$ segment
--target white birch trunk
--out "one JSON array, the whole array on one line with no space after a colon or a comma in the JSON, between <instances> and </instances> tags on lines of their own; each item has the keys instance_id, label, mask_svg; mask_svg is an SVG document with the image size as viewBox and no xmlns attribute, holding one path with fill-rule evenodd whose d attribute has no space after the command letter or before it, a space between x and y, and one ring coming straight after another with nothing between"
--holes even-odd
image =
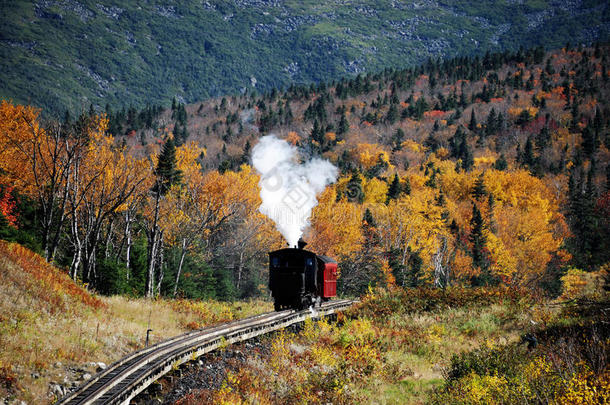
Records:
<instances>
[{"instance_id":1,"label":"white birch trunk","mask_svg":"<svg viewBox=\"0 0 610 405\"><path fill-rule=\"evenodd\" d=\"M186 238L183 238L182 242L182 246L181 255L177 272L176 277L173 293L174 298L175 297L177 293L178 286L181 273L187 249L186 250L187 242Z\"/></svg>"}]
</instances>

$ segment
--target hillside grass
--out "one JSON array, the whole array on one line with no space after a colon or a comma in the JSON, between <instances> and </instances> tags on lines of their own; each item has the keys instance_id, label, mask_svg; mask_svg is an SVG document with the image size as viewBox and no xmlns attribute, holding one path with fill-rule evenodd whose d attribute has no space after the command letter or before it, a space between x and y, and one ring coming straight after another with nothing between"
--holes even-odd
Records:
<instances>
[{"instance_id":1,"label":"hillside grass","mask_svg":"<svg viewBox=\"0 0 610 405\"><path fill-rule=\"evenodd\" d=\"M586 404L607 403L610 384L608 358L610 343L601 305L575 306L541 301L524 294L504 289L473 289L456 288L447 290L424 289L371 291L358 305L339 318L338 322L306 322L300 333L281 332L270 339L271 353L253 356L229 373L220 390L191 392L179 401L180 405L222 403L303 404L317 403L350 404L359 403L382 404L472 404L571 403ZM530 348L522 338L530 334L537 337L538 345Z\"/></svg>"},{"instance_id":2,"label":"hillside grass","mask_svg":"<svg viewBox=\"0 0 610 405\"><path fill-rule=\"evenodd\" d=\"M150 345L193 329L273 310L270 303L262 301L228 303L213 301L199 302L183 300L161 300L135 299L119 296L105 297L95 296L69 279L63 271L48 264L40 256L17 244L0 241L0 348L0 398L11 400L16 399L38 404L51 403L57 398L49 389L51 381L70 387L75 376L74 369L94 374L96 370L95 362L111 363L133 351L145 346L146 329L151 328Z\"/></svg>"}]
</instances>

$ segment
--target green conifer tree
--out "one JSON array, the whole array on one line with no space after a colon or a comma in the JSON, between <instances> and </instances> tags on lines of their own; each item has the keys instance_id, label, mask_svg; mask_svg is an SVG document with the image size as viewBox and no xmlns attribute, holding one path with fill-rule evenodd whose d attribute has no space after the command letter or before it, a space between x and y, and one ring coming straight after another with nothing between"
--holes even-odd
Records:
<instances>
[{"instance_id":1,"label":"green conifer tree","mask_svg":"<svg viewBox=\"0 0 610 405\"><path fill-rule=\"evenodd\" d=\"M388 189L386 201L387 205L391 200L396 199L400 196L401 190L400 180L397 173L395 175L393 179L393 180Z\"/></svg>"},{"instance_id":2,"label":"green conifer tree","mask_svg":"<svg viewBox=\"0 0 610 405\"><path fill-rule=\"evenodd\" d=\"M534 148L533 147L532 137L530 136L527 140L524 148L522 161L523 163L524 164L528 166L528 168L533 169L535 164Z\"/></svg>"},{"instance_id":3,"label":"green conifer tree","mask_svg":"<svg viewBox=\"0 0 610 405\"><path fill-rule=\"evenodd\" d=\"M392 104L389 108L388 112L386 116L386 121L388 124L393 125L398 120L399 116L398 110L395 104Z\"/></svg>"},{"instance_id":4,"label":"green conifer tree","mask_svg":"<svg viewBox=\"0 0 610 405\"><path fill-rule=\"evenodd\" d=\"M345 193L349 201L353 202L362 203L364 200L364 193L362 185L362 181L359 173L356 169L352 175L352 176L346 185L346 189Z\"/></svg>"},{"instance_id":5,"label":"green conifer tree","mask_svg":"<svg viewBox=\"0 0 610 405\"><path fill-rule=\"evenodd\" d=\"M497 118L496 113L494 108L492 108L487 118L487 121L485 129L485 134L489 136L497 132Z\"/></svg>"},{"instance_id":6,"label":"green conifer tree","mask_svg":"<svg viewBox=\"0 0 610 405\"><path fill-rule=\"evenodd\" d=\"M159 157L158 163L154 173L156 174L157 180L153 188L153 191L164 195L172 185L180 183L182 178L182 172L176 168L176 152L174 139L170 137L165 143L162 151Z\"/></svg>"},{"instance_id":7,"label":"green conifer tree","mask_svg":"<svg viewBox=\"0 0 610 405\"><path fill-rule=\"evenodd\" d=\"M340 120L338 124L337 135L341 136L347 133L349 129L349 124L347 118L346 119L345 109L343 109L341 115Z\"/></svg>"},{"instance_id":8,"label":"green conifer tree","mask_svg":"<svg viewBox=\"0 0 610 405\"><path fill-rule=\"evenodd\" d=\"M469 237L469 241L472 243L471 254L473 262L473 266L482 269L486 267L484 250L486 246L486 238L484 234L484 222L481 213L476 204L473 203L472 218L470 222L471 231Z\"/></svg>"},{"instance_id":9,"label":"green conifer tree","mask_svg":"<svg viewBox=\"0 0 610 405\"><path fill-rule=\"evenodd\" d=\"M484 196L488 193L487 192L484 182L484 177L483 173L481 173L475 182L472 193L473 197L477 200L479 200Z\"/></svg>"},{"instance_id":10,"label":"green conifer tree","mask_svg":"<svg viewBox=\"0 0 610 405\"><path fill-rule=\"evenodd\" d=\"M471 117L469 122L468 129L471 131L476 131L477 127L477 122L475 113L474 108L473 108L471 112Z\"/></svg>"},{"instance_id":11,"label":"green conifer tree","mask_svg":"<svg viewBox=\"0 0 610 405\"><path fill-rule=\"evenodd\" d=\"M502 171L506 170L508 168L508 164L504 155L505 154L501 154L494 164L494 168L497 170Z\"/></svg>"}]
</instances>

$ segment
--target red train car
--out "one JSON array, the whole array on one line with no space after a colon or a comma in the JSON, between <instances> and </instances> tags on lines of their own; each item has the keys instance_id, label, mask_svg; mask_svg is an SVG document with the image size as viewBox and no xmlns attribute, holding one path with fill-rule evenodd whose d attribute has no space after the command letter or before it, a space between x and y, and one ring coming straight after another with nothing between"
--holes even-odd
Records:
<instances>
[{"instance_id":1,"label":"red train car","mask_svg":"<svg viewBox=\"0 0 610 405\"><path fill-rule=\"evenodd\" d=\"M274 301L274 310L281 310L287 308L301 309L311 306L320 305L324 301L336 296L338 267L337 262L328 257L316 254L303 248L305 244L300 242L299 248L289 248L277 250L269 253L269 285Z\"/></svg>"},{"instance_id":2,"label":"red train car","mask_svg":"<svg viewBox=\"0 0 610 405\"><path fill-rule=\"evenodd\" d=\"M318 294L323 300L336 296L338 268L337 262L327 256L319 255L317 256L318 264Z\"/></svg>"}]
</instances>

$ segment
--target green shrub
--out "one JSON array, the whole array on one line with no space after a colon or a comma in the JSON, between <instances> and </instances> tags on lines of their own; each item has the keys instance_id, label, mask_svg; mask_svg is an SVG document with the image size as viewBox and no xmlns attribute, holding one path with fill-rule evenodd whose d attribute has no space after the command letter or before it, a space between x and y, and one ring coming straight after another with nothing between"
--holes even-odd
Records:
<instances>
[{"instance_id":1,"label":"green shrub","mask_svg":"<svg viewBox=\"0 0 610 405\"><path fill-rule=\"evenodd\" d=\"M490 375L499 374L512 377L517 373L519 364L526 361L528 357L527 349L523 346L513 344L504 347L496 348L489 348L485 347L468 352L453 355L451 359L451 364L446 373L446 379L449 384L473 373L480 375Z\"/></svg>"}]
</instances>

